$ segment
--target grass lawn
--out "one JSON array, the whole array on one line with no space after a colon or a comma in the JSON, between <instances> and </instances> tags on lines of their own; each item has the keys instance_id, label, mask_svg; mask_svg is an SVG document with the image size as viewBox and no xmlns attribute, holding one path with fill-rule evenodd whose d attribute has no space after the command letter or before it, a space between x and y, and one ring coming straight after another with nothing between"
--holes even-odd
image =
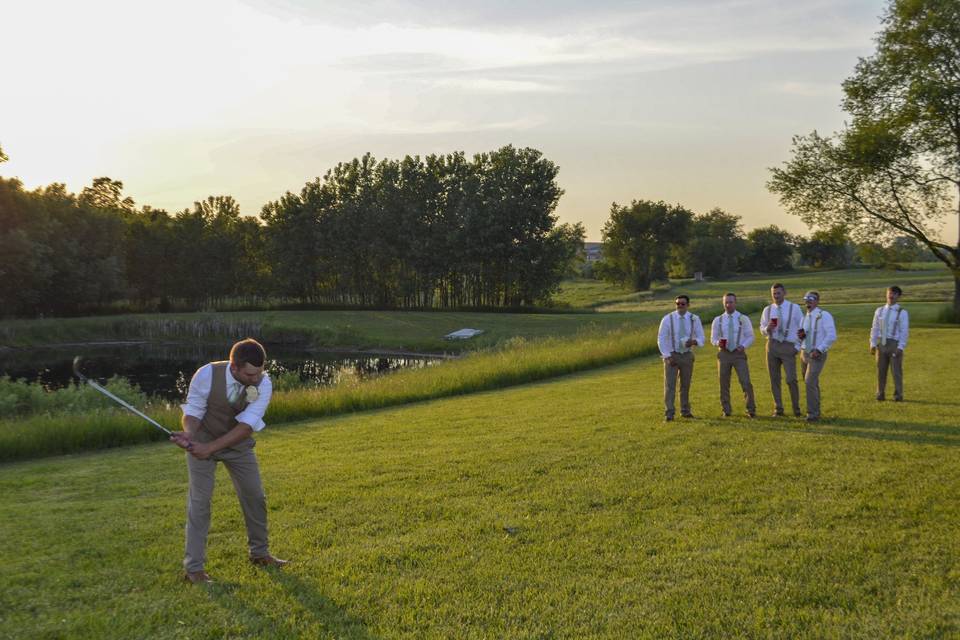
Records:
<instances>
[{"instance_id":1,"label":"grass lawn","mask_svg":"<svg viewBox=\"0 0 960 640\"><path fill-rule=\"evenodd\" d=\"M877 306L884 303L884 293L887 286L897 284L904 289L903 304L909 306L918 301L939 303L939 309L953 297L953 277L944 266L922 264L910 270L896 271L869 269L853 269L829 271L801 271L782 274L744 275L726 280L697 282L690 280L674 281L669 288L662 286L652 296L628 292L610 285L587 280L577 280L565 282L559 296L576 307L588 307L603 311L634 311L671 309L675 294L686 293L701 306L712 304L719 305L720 298L728 291L736 292L741 303L769 302L769 287L775 282L782 282L788 290L788 297L799 304L804 292L812 289L820 292L824 306L849 303L869 303Z\"/></svg>"},{"instance_id":2,"label":"grass lawn","mask_svg":"<svg viewBox=\"0 0 960 640\"><path fill-rule=\"evenodd\" d=\"M245 560L242 520L226 473L219 474L207 568L220 582L206 589L178 583L186 477L181 454L162 444L0 466L0 638L496 638L957 637L960 633L960 411L960 369L942 366L942 353L960 353L960 330L915 329L906 359L906 403L873 402L873 371L863 329L844 329L822 377L824 422L813 426L793 419L719 419L713 355L699 351L693 394L694 421L662 423L662 369L655 357L514 388L266 430L258 447L268 497L274 553L297 561L283 572L254 570ZM760 346L750 352L761 416L770 409Z\"/></svg>"}]
</instances>

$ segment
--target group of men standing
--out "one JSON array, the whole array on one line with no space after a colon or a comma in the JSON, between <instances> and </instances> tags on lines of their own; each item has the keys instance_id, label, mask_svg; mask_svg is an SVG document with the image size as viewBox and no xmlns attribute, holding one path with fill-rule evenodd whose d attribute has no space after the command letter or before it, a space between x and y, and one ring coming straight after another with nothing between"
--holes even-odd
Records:
<instances>
[{"instance_id":1,"label":"group of men standing","mask_svg":"<svg viewBox=\"0 0 960 640\"><path fill-rule=\"evenodd\" d=\"M837 339L836 325L831 314L819 306L820 296L817 291L807 291L803 297L806 310L786 299L786 288L779 282L770 287L772 302L762 310L759 326L760 333L766 338L766 360L776 417L786 415L781 386L785 380L790 396L793 416L802 417L796 355L800 355L800 376L805 384L806 422L817 422L821 415L821 399L819 379L827 360L829 350ZM666 421L674 420L676 412L675 404L678 380L681 417L693 418L689 397L695 357L692 349L707 344L700 317L689 311L690 299L686 294L675 298L676 311L667 314L660 323L658 343L664 366L664 400ZM735 371L744 396L747 416L756 417L756 399L751 381L746 351L756 340L750 318L736 310L737 296L731 292L723 296L724 312L712 320L710 342L717 350L721 410L725 418L733 414L730 396L731 374ZM877 361L877 400L884 400L888 369L893 371L895 402L903 399L903 355L909 332L909 315L898 303L902 290L897 286L890 286L886 293L887 303L875 311L870 336L870 348Z\"/></svg>"}]
</instances>

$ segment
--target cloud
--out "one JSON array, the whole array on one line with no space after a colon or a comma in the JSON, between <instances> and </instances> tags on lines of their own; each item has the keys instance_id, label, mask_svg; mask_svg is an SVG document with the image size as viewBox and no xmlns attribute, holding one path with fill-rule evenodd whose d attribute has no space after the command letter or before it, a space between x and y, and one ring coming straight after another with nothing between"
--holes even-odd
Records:
<instances>
[{"instance_id":1,"label":"cloud","mask_svg":"<svg viewBox=\"0 0 960 640\"><path fill-rule=\"evenodd\" d=\"M780 93L794 96L805 97L819 97L837 95L840 93L840 87L837 83L813 82L791 81L784 81L773 86L774 91Z\"/></svg>"}]
</instances>

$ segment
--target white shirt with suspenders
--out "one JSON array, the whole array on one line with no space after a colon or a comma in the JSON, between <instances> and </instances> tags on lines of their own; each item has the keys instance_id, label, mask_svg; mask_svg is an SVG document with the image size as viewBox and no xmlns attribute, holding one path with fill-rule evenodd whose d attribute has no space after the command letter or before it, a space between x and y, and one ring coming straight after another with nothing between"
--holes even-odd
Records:
<instances>
[{"instance_id":1,"label":"white shirt with suspenders","mask_svg":"<svg viewBox=\"0 0 960 640\"><path fill-rule=\"evenodd\" d=\"M772 304L765 307L761 315L760 324L760 333L779 342L791 342L799 349L797 345L797 331L800 327L804 316L804 311L796 304L785 299L780 305ZM776 328L770 331L770 318L777 318Z\"/></svg>"},{"instance_id":2,"label":"white shirt with suspenders","mask_svg":"<svg viewBox=\"0 0 960 640\"><path fill-rule=\"evenodd\" d=\"M909 322L908 313L898 304L891 305L884 305L876 309L871 329L870 342L870 347L884 346L890 341L897 341L898 349L902 350L906 348L909 332Z\"/></svg>"},{"instance_id":3,"label":"white shirt with suspenders","mask_svg":"<svg viewBox=\"0 0 960 640\"><path fill-rule=\"evenodd\" d=\"M701 321L697 315L688 311L681 316L676 310L664 316L660 324L658 335L658 345L662 358L669 358L673 352L684 353L692 350L692 347L686 347L685 342L692 337L697 343L696 347L701 346L706 342Z\"/></svg>"},{"instance_id":4,"label":"white shirt with suspenders","mask_svg":"<svg viewBox=\"0 0 960 640\"><path fill-rule=\"evenodd\" d=\"M711 328L711 343L719 347L721 339L727 339L726 350L732 352L739 347L747 348L753 344L755 337L750 320L738 311L734 311L733 314L723 313L713 320ZM731 319L734 327L731 336L730 327Z\"/></svg>"}]
</instances>

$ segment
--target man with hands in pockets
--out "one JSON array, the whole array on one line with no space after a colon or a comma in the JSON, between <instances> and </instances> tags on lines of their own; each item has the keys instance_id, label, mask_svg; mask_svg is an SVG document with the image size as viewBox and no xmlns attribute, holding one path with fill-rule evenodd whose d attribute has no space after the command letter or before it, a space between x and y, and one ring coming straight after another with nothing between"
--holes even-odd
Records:
<instances>
[{"instance_id":1,"label":"man with hands in pockets","mask_svg":"<svg viewBox=\"0 0 960 640\"><path fill-rule=\"evenodd\" d=\"M876 356L878 378L876 398L879 402L885 400L886 381L888 369L892 369L894 384L894 401L903 401L903 354L906 347L909 333L909 319L907 311L897 304L903 292L899 286L893 285L886 290L886 304L876 309L873 320L870 338L870 352Z\"/></svg>"}]
</instances>

